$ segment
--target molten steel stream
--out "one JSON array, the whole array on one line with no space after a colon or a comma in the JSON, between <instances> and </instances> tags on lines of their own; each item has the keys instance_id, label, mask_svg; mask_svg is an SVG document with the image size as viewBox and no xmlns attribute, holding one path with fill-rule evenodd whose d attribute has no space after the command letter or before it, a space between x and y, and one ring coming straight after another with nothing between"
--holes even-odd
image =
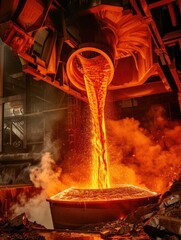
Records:
<instances>
[{"instance_id":1,"label":"molten steel stream","mask_svg":"<svg viewBox=\"0 0 181 240\"><path fill-rule=\"evenodd\" d=\"M100 223L115 220L125 216L132 211L134 211L139 206L154 202L158 200L158 195L154 193L130 186L121 186L118 188L110 188L109 177L109 168L107 152L106 136L104 110L107 90L107 86L109 83L113 70L108 61L108 59L101 54L93 51L86 51L76 55L75 61L84 80L88 98L92 121L92 146L93 144L92 153L92 189L82 189L70 188L63 191L54 196L49 200L50 202L53 224L55 229L62 228L70 228L70 229L82 226L82 225Z\"/></svg>"},{"instance_id":2,"label":"molten steel stream","mask_svg":"<svg viewBox=\"0 0 181 240\"><path fill-rule=\"evenodd\" d=\"M93 137L92 135L93 151L93 167L92 172L93 170L92 188L97 188L101 189L110 187L109 179L108 162L105 125L104 110L107 88L108 80L109 82L111 72L110 67L106 59L102 55L98 54L92 57L86 58L82 55L79 54L79 59L81 63L83 70L85 84L92 118L92 131Z\"/></svg>"}]
</instances>

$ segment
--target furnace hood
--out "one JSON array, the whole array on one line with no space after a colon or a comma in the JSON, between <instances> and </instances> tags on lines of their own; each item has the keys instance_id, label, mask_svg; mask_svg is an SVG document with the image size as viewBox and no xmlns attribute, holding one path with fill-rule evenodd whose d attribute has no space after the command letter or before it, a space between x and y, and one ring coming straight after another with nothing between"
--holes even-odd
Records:
<instances>
[{"instance_id":1,"label":"furnace hood","mask_svg":"<svg viewBox=\"0 0 181 240\"><path fill-rule=\"evenodd\" d=\"M108 92L112 92L113 101L153 94L174 91L180 93L181 89L180 74L181 67L180 48L181 34L180 25L180 1L147 1L143 0L135 1L130 0L122 1L80 1L76 0L72 1L51 0L53 1L35 0L29 1L7 0L6 3L0 0L0 37L21 59L23 72L30 74L38 81L44 81L76 97L86 101L86 93L81 66L77 59L79 55L87 58L91 58L101 54L109 62L112 73L108 86ZM168 20L168 26L164 27L164 13Z\"/></svg>"}]
</instances>

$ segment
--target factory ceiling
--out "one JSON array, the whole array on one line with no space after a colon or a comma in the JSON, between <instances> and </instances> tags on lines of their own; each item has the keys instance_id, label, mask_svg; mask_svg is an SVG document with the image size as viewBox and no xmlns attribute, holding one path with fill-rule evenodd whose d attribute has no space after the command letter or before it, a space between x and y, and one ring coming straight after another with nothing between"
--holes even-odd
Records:
<instances>
[{"instance_id":1,"label":"factory ceiling","mask_svg":"<svg viewBox=\"0 0 181 240\"><path fill-rule=\"evenodd\" d=\"M181 103L181 2L181 0L140 0L137 1L129 0L48 0L50 1L40 0L22 1L18 0L8 0L0 2L0 36L3 42L10 46L15 53L20 57L22 65L22 71L33 76L36 81L44 81L78 98L86 101L86 94L81 64L80 63L77 56L82 56L87 59L92 58L98 55L102 55L108 62L111 67L112 73L109 80L108 91L113 97L114 101L160 93L171 92L177 92Z\"/></svg>"}]
</instances>

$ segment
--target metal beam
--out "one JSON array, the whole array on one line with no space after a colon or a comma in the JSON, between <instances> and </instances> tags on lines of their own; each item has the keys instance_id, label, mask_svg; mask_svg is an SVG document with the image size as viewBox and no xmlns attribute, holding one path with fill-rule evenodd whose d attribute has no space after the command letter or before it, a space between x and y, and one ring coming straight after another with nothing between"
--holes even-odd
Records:
<instances>
[{"instance_id":1,"label":"metal beam","mask_svg":"<svg viewBox=\"0 0 181 240\"><path fill-rule=\"evenodd\" d=\"M0 104L7 103L7 102L11 102L15 101L24 100L25 96L24 94L18 94L20 95L16 95L5 97L0 98Z\"/></svg>"},{"instance_id":2,"label":"metal beam","mask_svg":"<svg viewBox=\"0 0 181 240\"><path fill-rule=\"evenodd\" d=\"M0 157L0 163L5 163L7 164L9 162L22 162L27 161L25 162L34 161L39 161L41 158L41 153L18 153L14 154L1 154Z\"/></svg>"},{"instance_id":3,"label":"metal beam","mask_svg":"<svg viewBox=\"0 0 181 240\"><path fill-rule=\"evenodd\" d=\"M1 39L0 41L0 99L4 98L3 97L3 90L4 74L4 50L5 44L1 42ZM4 111L4 107L3 103L0 103L0 152L2 152L3 148L3 121Z\"/></svg>"},{"instance_id":4,"label":"metal beam","mask_svg":"<svg viewBox=\"0 0 181 240\"><path fill-rule=\"evenodd\" d=\"M149 7L149 9L151 9L163 6L164 5L169 4L173 2L175 2L175 0L162 0L160 1L159 1L152 3L148 5Z\"/></svg>"},{"instance_id":5,"label":"metal beam","mask_svg":"<svg viewBox=\"0 0 181 240\"><path fill-rule=\"evenodd\" d=\"M167 65L168 66L176 85L177 85L178 90L180 93L181 85L178 79L179 78L177 73L175 71L172 63L170 59L164 44L159 32L157 28L157 26L154 20L150 11L150 9L145 0L139 0L141 8L144 13L142 16L145 20L148 25L149 28L156 46L155 52L156 52L160 59L164 61L163 65ZM135 1L131 0L130 1L134 8L137 10L137 8L135 8ZM165 1L159 1L163 3L161 4L167 4L171 2ZM140 11L138 11L137 14L140 14ZM134 2L134 4L133 5L132 3Z\"/></svg>"},{"instance_id":6,"label":"metal beam","mask_svg":"<svg viewBox=\"0 0 181 240\"><path fill-rule=\"evenodd\" d=\"M59 85L61 84L57 81L56 80L52 81L52 79L48 76L44 76L40 73L30 66L26 66L28 67L22 71L26 73L27 73L35 77L34 78L34 79L39 81L40 80L41 80L48 83L48 84L52 85L57 88L83 101L87 102L87 99L86 94L81 93L75 90L74 90L67 85L63 84L64 85Z\"/></svg>"},{"instance_id":7,"label":"metal beam","mask_svg":"<svg viewBox=\"0 0 181 240\"><path fill-rule=\"evenodd\" d=\"M167 90L162 82L161 81L159 82L148 83L141 85L128 88L121 89L113 91L108 91L108 100L110 95L111 97L111 101L116 101L128 99L140 97L156 94L167 92L172 92L168 90Z\"/></svg>"},{"instance_id":8,"label":"metal beam","mask_svg":"<svg viewBox=\"0 0 181 240\"><path fill-rule=\"evenodd\" d=\"M178 100L180 108L180 113L181 111L181 92L180 92L176 95L178 96Z\"/></svg>"},{"instance_id":9,"label":"metal beam","mask_svg":"<svg viewBox=\"0 0 181 240\"><path fill-rule=\"evenodd\" d=\"M176 27L177 25L176 13L175 12L173 3L169 3L168 6L168 8L171 20L173 26Z\"/></svg>"}]
</instances>

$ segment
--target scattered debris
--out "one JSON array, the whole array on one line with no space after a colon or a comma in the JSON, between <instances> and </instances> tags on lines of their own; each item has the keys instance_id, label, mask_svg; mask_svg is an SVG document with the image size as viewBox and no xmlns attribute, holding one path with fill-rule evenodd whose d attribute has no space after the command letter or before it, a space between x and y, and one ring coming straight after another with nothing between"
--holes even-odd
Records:
<instances>
[{"instance_id":1,"label":"scattered debris","mask_svg":"<svg viewBox=\"0 0 181 240\"><path fill-rule=\"evenodd\" d=\"M163 227L164 227L166 231L176 234L180 236L181 236L181 219L174 218L165 216L159 216L159 224Z\"/></svg>"},{"instance_id":2,"label":"scattered debris","mask_svg":"<svg viewBox=\"0 0 181 240\"><path fill-rule=\"evenodd\" d=\"M19 240L45 240L45 238L37 233L35 230L36 230L38 225L39 229L44 229L46 228L40 225L35 222L33 223L28 220L25 213L23 213L10 220L6 217L1 216L0 219L0 239L4 239Z\"/></svg>"},{"instance_id":3,"label":"scattered debris","mask_svg":"<svg viewBox=\"0 0 181 240\"><path fill-rule=\"evenodd\" d=\"M141 223L148 219L150 214L150 216L151 216L156 213L159 209L159 204L157 203L153 204L150 204L145 206L139 207L136 211L131 213L126 216L124 220L129 223L131 223L136 224Z\"/></svg>"},{"instance_id":4,"label":"scattered debris","mask_svg":"<svg viewBox=\"0 0 181 240\"><path fill-rule=\"evenodd\" d=\"M165 205L167 207L180 201L180 196L178 195L173 195L175 194L171 195L163 200L162 205L161 203L160 208L163 208Z\"/></svg>"},{"instance_id":5,"label":"scattered debris","mask_svg":"<svg viewBox=\"0 0 181 240\"><path fill-rule=\"evenodd\" d=\"M173 240L177 240L181 238L181 180L174 182L169 191L162 195L158 203L152 204L145 206L139 207L136 211L129 214L123 219L120 219L114 222L102 223L99 225L89 226L87 227L93 231L99 231L101 237L107 239L107 238L112 239L118 235L118 240L120 236L125 237L125 239L154 239L159 240L164 239Z\"/></svg>"}]
</instances>

